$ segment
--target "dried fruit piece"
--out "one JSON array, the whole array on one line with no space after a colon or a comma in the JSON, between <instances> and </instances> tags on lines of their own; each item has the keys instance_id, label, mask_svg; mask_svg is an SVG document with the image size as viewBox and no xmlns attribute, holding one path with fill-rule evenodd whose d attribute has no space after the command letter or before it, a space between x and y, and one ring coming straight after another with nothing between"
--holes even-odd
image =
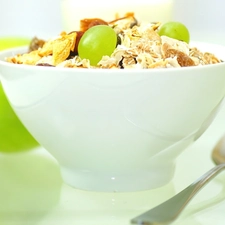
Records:
<instances>
[{"instance_id":1,"label":"dried fruit piece","mask_svg":"<svg viewBox=\"0 0 225 225\"><path fill-rule=\"evenodd\" d=\"M56 65L67 59L69 56L71 51L74 51L75 46L76 42L77 33L75 32L69 33L71 34L62 33L60 37L56 39L46 42L43 46L43 48L39 49L39 54L42 58L43 57L51 55L53 56L53 65Z\"/></svg>"},{"instance_id":2,"label":"dried fruit piece","mask_svg":"<svg viewBox=\"0 0 225 225\"><path fill-rule=\"evenodd\" d=\"M105 21L101 19L97 18L87 18L80 21L80 31L84 31L83 32L94 26L99 25L107 25L109 24Z\"/></svg>"},{"instance_id":3,"label":"dried fruit piece","mask_svg":"<svg viewBox=\"0 0 225 225\"><path fill-rule=\"evenodd\" d=\"M40 49L41 48L42 48L45 43L45 40L39 39L36 37L34 37L31 41L31 42L29 46L29 52Z\"/></svg>"},{"instance_id":4,"label":"dried fruit piece","mask_svg":"<svg viewBox=\"0 0 225 225\"><path fill-rule=\"evenodd\" d=\"M49 40L51 41L47 41L43 46L40 50L39 48L39 55L42 57L50 55L53 53L53 45L55 40Z\"/></svg>"},{"instance_id":5,"label":"dried fruit piece","mask_svg":"<svg viewBox=\"0 0 225 225\"><path fill-rule=\"evenodd\" d=\"M215 58L215 55L211 53L206 52L205 54L204 52L204 58L207 62L207 64L215 64L220 62L216 56Z\"/></svg>"},{"instance_id":6,"label":"dried fruit piece","mask_svg":"<svg viewBox=\"0 0 225 225\"><path fill-rule=\"evenodd\" d=\"M21 64L34 65L42 58L39 55L38 50L36 50L29 53L27 53L20 55L20 54L14 57L10 58L7 59L8 62L11 62L15 64Z\"/></svg>"},{"instance_id":7,"label":"dried fruit piece","mask_svg":"<svg viewBox=\"0 0 225 225\"><path fill-rule=\"evenodd\" d=\"M62 62L66 59L67 59L70 53L71 45L71 43L69 39L65 39L63 40L59 40L54 43L53 48L53 65L56 65Z\"/></svg>"},{"instance_id":8,"label":"dried fruit piece","mask_svg":"<svg viewBox=\"0 0 225 225\"><path fill-rule=\"evenodd\" d=\"M165 57L168 58L172 58L177 57L177 60L180 66L183 67L191 66L195 66L195 64L193 60L187 55L181 51L174 49L167 49L167 51L165 53Z\"/></svg>"},{"instance_id":9,"label":"dried fruit piece","mask_svg":"<svg viewBox=\"0 0 225 225\"><path fill-rule=\"evenodd\" d=\"M74 50L71 50L71 55L74 56L78 54L78 45L80 40L84 33L83 31L74 31L70 33L68 34L70 34L75 32L76 34L76 40Z\"/></svg>"},{"instance_id":10,"label":"dried fruit piece","mask_svg":"<svg viewBox=\"0 0 225 225\"><path fill-rule=\"evenodd\" d=\"M54 67L53 65L46 63L37 63L36 66L41 66Z\"/></svg>"}]
</instances>

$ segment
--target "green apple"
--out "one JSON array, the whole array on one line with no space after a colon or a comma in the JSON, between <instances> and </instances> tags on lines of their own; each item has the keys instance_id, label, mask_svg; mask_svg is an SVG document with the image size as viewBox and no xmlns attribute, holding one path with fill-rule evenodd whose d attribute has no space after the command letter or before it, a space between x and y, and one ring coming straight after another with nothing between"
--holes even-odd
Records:
<instances>
[{"instance_id":1,"label":"green apple","mask_svg":"<svg viewBox=\"0 0 225 225\"><path fill-rule=\"evenodd\" d=\"M20 121L14 112L9 103L7 99L1 84L0 85L0 152L13 152L24 151L29 150L39 145L38 143L27 130ZM31 39L27 38L6 37L4 38L0 38L0 50L19 46L28 45Z\"/></svg>"},{"instance_id":2,"label":"green apple","mask_svg":"<svg viewBox=\"0 0 225 225\"><path fill-rule=\"evenodd\" d=\"M30 39L29 38L21 37L18 38L14 37L0 37L0 50L4 50L10 48L22 46L27 45L30 43Z\"/></svg>"}]
</instances>

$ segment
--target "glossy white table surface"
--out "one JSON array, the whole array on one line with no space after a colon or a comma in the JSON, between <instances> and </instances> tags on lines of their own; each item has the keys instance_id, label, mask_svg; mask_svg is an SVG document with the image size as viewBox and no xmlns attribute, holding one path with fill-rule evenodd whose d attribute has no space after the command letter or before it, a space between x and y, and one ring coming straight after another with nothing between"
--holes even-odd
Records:
<instances>
[{"instance_id":1,"label":"glossy white table surface","mask_svg":"<svg viewBox=\"0 0 225 225\"><path fill-rule=\"evenodd\" d=\"M214 165L210 157L211 150L219 139L225 132L225 105L221 110L212 124L208 129L197 141L178 157L176 171L174 178L169 184L161 188L147 191L131 193L102 193L82 191L73 188L67 185L62 182L58 166L54 159L47 153L45 149L39 148L20 153L6 154L0 153L0 224L3 225L107 225L128 225L131 218L147 210L174 195L209 169ZM203 189L191 202L182 214L173 224L180 225L225 225L225 172L220 174Z\"/></svg>"}]
</instances>

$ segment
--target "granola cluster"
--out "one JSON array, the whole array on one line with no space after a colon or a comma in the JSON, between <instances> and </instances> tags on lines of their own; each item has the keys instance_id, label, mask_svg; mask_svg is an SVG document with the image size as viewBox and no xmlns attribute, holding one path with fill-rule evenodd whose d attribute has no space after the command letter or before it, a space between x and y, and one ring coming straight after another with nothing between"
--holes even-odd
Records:
<instances>
[{"instance_id":1,"label":"granola cluster","mask_svg":"<svg viewBox=\"0 0 225 225\"><path fill-rule=\"evenodd\" d=\"M135 18L133 13L128 13L122 18L118 18L113 21L109 22L99 19L87 19L81 20L81 27L80 31L74 31L69 33L63 32L58 36L52 39L46 41L35 38L32 40L28 53L20 54L7 58L7 61L16 64L24 64L40 66L67 67L72 68L98 68L115 69L138 68L144 69L157 68L185 67L219 63L222 61L213 54L208 52L202 52L196 47L191 47L185 42L164 36L158 35L158 30L161 24L160 22L148 23L139 23ZM103 56L97 66L91 66L88 59L81 59L77 52L77 46L82 35L88 28L99 24L106 24L112 27L117 34L118 42L114 52L109 56Z\"/></svg>"}]
</instances>

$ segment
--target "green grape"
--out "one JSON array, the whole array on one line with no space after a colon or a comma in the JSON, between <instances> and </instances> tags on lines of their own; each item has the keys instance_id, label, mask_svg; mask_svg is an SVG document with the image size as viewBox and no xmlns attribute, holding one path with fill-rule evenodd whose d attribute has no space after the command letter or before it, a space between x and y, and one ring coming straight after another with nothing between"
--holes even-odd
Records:
<instances>
[{"instance_id":1,"label":"green grape","mask_svg":"<svg viewBox=\"0 0 225 225\"><path fill-rule=\"evenodd\" d=\"M164 24L160 27L158 32L160 36L167 36L171 38L172 38L189 43L190 39L190 35L188 30L186 26L183 24L179 22L172 21Z\"/></svg>"},{"instance_id":2,"label":"green grape","mask_svg":"<svg viewBox=\"0 0 225 225\"><path fill-rule=\"evenodd\" d=\"M102 57L106 55L110 56L115 49L117 42L117 36L115 32L110 26L106 25L97 25L90 28L84 33L79 42L78 47L78 55L83 59L89 59L92 66L96 66L98 62L102 59Z\"/></svg>"}]
</instances>

